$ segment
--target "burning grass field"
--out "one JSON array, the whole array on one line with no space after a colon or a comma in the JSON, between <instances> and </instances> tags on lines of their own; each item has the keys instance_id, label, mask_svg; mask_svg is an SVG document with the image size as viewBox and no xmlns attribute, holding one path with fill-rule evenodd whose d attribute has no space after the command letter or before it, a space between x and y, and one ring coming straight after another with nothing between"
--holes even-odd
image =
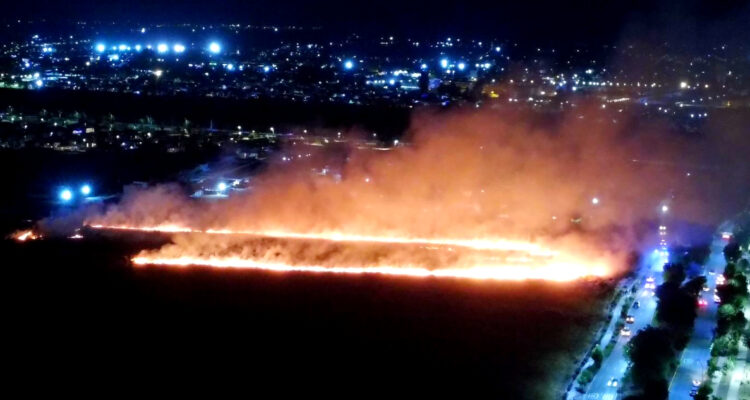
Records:
<instances>
[{"instance_id":1,"label":"burning grass field","mask_svg":"<svg viewBox=\"0 0 750 400\"><path fill-rule=\"evenodd\" d=\"M164 383L167 376L182 382L200 382L224 391L230 387L247 396L273 391L277 394L380 395L453 395L523 399L557 398L577 363L576 357L585 351L602 317L604 305L611 295L611 285L595 281L553 282L503 282L444 278L371 275L346 275L208 268L134 267L129 259L144 248L159 248L171 238L152 234L136 234L126 238L93 234L82 240L53 240L2 243L6 261L6 294L12 344L10 359L19 371L32 370L42 362L44 380L70 383L82 378L136 386L152 380ZM72 369L67 366L73 359L84 368Z\"/></svg>"}]
</instances>

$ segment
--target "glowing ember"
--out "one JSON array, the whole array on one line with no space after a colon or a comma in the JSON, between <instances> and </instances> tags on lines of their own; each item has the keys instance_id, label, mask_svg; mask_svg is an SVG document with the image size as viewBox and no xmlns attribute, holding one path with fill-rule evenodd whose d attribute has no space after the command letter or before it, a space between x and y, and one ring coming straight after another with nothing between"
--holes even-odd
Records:
<instances>
[{"instance_id":1,"label":"glowing ember","mask_svg":"<svg viewBox=\"0 0 750 400\"><path fill-rule=\"evenodd\" d=\"M30 230L26 230L24 231L18 232L12 235L13 238L18 241L23 242L29 240L35 240L41 238L41 235L37 235L34 231Z\"/></svg>"},{"instance_id":2,"label":"glowing ember","mask_svg":"<svg viewBox=\"0 0 750 400\"><path fill-rule=\"evenodd\" d=\"M604 264L582 259L571 258L533 243L517 241L480 239L436 239L362 236L333 233L314 234L304 233L216 230L199 230L173 225L147 227L91 225L96 229L173 233L177 244L153 251L144 251L131 260L137 265L191 266L198 265L220 268L231 268L275 271L344 274L374 274L415 277L463 278L483 280L537 280L568 281L589 277L600 277L608 275L611 271ZM305 254L298 249L289 250L277 243L271 245L265 244L255 248L242 240L259 241L263 240L300 241L323 241L335 246L387 246L392 257L370 257L362 249L354 250L362 260L375 259L370 262L346 259L323 259L330 252L311 253L309 248L305 257L274 258L265 253L273 246L273 253ZM451 254L451 257L424 258L420 252L433 252L438 250ZM250 238L227 239L228 235L245 236ZM316 264L310 264L305 260L316 259ZM222 234L226 238L210 238Z\"/></svg>"},{"instance_id":3,"label":"glowing ember","mask_svg":"<svg viewBox=\"0 0 750 400\"><path fill-rule=\"evenodd\" d=\"M448 268L431 270L424 268L405 266L341 267L328 267L316 265L293 265L281 263L272 263L256 260L233 257L219 257L197 258L187 257L161 258L157 255L153 257L147 256L138 256L131 259L135 265L150 265L185 266L199 265L220 268L252 269L273 271L288 272L328 273L337 274L377 274L397 276L421 277L462 278L482 280L511 280L516 281L534 279L538 280L569 281L587 277L600 277L606 274L605 268L598 266L585 266L581 264L559 263L554 263L538 266L508 265L486 266L478 266L467 268Z\"/></svg>"}]
</instances>

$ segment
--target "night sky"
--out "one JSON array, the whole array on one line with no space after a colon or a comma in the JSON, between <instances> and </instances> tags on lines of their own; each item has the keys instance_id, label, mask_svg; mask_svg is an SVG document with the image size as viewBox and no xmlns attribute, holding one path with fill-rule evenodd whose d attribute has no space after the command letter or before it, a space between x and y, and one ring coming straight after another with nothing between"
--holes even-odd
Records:
<instances>
[{"instance_id":1,"label":"night sky","mask_svg":"<svg viewBox=\"0 0 750 400\"><path fill-rule=\"evenodd\" d=\"M490 35L506 39L553 44L557 42L607 43L635 35L650 35L663 36L668 40L722 39L720 35L725 35L729 41L748 34L747 26L750 19L750 1L646 1L642 0L620 1L507 1L482 2L473 0L387 2L327 0L313 1L299 0L221 1L187 0L183 1L165 0L136 1L130 0L70 0L66 1L32 0L5 4L4 18L45 18L58 21L63 19L110 20L141 22L236 22L240 23L317 25L333 31L355 32L367 34L403 34L428 36L459 35Z\"/></svg>"}]
</instances>

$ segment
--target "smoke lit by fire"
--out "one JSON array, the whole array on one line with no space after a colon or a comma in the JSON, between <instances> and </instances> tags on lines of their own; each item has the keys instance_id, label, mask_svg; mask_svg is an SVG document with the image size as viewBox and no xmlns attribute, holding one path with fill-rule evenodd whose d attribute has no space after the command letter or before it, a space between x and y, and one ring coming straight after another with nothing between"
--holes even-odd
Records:
<instances>
[{"instance_id":1,"label":"smoke lit by fire","mask_svg":"<svg viewBox=\"0 0 750 400\"><path fill-rule=\"evenodd\" d=\"M192 265L340 273L375 273L420 276L445 276L502 279L543 279L564 280L613 274L621 270L624 251L632 249L638 238L630 228L643 219L652 219L667 202L671 212L690 211L699 195L683 182L686 173L677 167L689 151L679 139L637 135L618 124L586 119L582 110L543 124L531 119L508 120L486 112L417 116L402 145L387 152L363 150L354 145L333 154L326 150L305 149L314 156L291 163L271 163L265 172L254 178L251 192L234 193L226 200L210 203L189 199L178 186L164 185L145 190L127 190L120 204L87 220L88 226L173 233L175 242L157 251L145 251L133 259L136 264ZM450 254L436 261L413 248L436 247L435 254ZM243 240L236 236L274 239L273 244ZM680 204L672 204L676 186L680 191ZM378 245L379 251L368 253L361 246ZM283 242L306 242L304 247Z\"/></svg>"}]
</instances>

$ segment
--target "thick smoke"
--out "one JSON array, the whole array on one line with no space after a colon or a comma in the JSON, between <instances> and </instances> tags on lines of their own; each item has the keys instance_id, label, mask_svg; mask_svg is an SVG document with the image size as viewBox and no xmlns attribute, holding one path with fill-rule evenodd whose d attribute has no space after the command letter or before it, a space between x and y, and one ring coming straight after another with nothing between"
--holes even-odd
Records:
<instances>
[{"instance_id":1,"label":"thick smoke","mask_svg":"<svg viewBox=\"0 0 750 400\"><path fill-rule=\"evenodd\" d=\"M686 219L705 217L705 188L692 182L702 176L710 178L713 169L702 167L706 161L696 154L715 154L704 141L669 133L661 126L645 127L617 113L612 116L590 109L582 108L539 121L542 117L532 113L507 117L491 111L416 115L403 143L409 143L386 152L348 148L343 159L320 154L305 161L273 164L256 179L251 192L232 196L226 201L210 203L192 201L173 185L129 192L119 205L88 221L95 224L142 226L173 225L204 229L299 232L430 238L499 238L529 240L582 254L623 253L638 246L639 234L633 228L643 221L656 220L663 204ZM312 173L326 167L336 170L325 175Z\"/></svg>"}]
</instances>

